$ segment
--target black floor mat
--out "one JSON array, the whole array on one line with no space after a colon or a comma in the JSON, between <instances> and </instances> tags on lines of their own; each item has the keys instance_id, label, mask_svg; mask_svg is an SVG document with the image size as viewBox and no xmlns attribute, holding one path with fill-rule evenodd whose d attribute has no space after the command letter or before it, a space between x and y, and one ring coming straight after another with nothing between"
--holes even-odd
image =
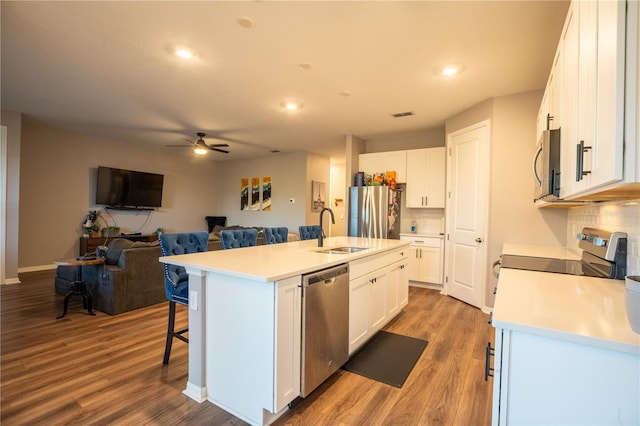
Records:
<instances>
[{"instance_id":1,"label":"black floor mat","mask_svg":"<svg viewBox=\"0 0 640 426\"><path fill-rule=\"evenodd\" d=\"M386 384L400 388L403 384L428 343L427 341L383 331L379 331L369 342L344 365L343 369Z\"/></svg>"}]
</instances>

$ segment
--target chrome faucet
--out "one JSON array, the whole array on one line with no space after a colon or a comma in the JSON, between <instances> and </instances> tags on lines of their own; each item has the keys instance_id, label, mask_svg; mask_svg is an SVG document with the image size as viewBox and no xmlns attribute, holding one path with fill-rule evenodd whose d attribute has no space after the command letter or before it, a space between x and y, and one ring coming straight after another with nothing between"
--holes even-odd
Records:
<instances>
[{"instance_id":1,"label":"chrome faucet","mask_svg":"<svg viewBox=\"0 0 640 426\"><path fill-rule=\"evenodd\" d=\"M323 247L323 240L325 236L323 228L323 215L325 211L329 211L331 218L332 224L336 224L335 223L334 215L331 209L325 207L321 210L320 215L319 223L320 229L320 234L318 237L318 247Z\"/></svg>"}]
</instances>

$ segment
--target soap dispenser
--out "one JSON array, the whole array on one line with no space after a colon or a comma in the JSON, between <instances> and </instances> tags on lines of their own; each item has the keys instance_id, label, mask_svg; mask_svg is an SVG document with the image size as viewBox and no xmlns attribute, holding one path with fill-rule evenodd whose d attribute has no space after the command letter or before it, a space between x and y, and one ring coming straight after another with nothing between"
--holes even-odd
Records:
<instances>
[{"instance_id":1,"label":"soap dispenser","mask_svg":"<svg viewBox=\"0 0 640 426\"><path fill-rule=\"evenodd\" d=\"M411 231L412 233L416 233L417 231L417 224L415 220L413 220L411 224Z\"/></svg>"}]
</instances>

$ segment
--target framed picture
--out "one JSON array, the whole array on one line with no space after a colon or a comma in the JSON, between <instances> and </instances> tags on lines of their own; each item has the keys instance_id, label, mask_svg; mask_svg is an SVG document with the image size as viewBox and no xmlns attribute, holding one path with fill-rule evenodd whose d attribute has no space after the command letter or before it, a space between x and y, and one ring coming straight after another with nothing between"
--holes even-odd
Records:
<instances>
[{"instance_id":1,"label":"framed picture","mask_svg":"<svg viewBox=\"0 0 640 426\"><path fill-rule=\"evenodd\" d=\"M325 206L325 183L323 182L312 181L312 197L311 210L316 212L320 212Z\"/></svg>"}]
</instances>

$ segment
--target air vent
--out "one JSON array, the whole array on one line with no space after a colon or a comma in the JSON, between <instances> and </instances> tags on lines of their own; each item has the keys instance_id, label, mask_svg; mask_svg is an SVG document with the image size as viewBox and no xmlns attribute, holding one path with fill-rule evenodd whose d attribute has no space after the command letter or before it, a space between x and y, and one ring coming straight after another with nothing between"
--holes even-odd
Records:
<instances>
[{"instance_id":1,"label":"air vent","mask_svg":"<svg viewBox=\"0 0 640 426\"><path fill-rule=\"evenodd\" d=\"M403 117L410 116L414 115L414 113L410 111L406 111L408 112L395 113L391 115L395 118L398 118Z\"/></svg>"}]
</instances>

